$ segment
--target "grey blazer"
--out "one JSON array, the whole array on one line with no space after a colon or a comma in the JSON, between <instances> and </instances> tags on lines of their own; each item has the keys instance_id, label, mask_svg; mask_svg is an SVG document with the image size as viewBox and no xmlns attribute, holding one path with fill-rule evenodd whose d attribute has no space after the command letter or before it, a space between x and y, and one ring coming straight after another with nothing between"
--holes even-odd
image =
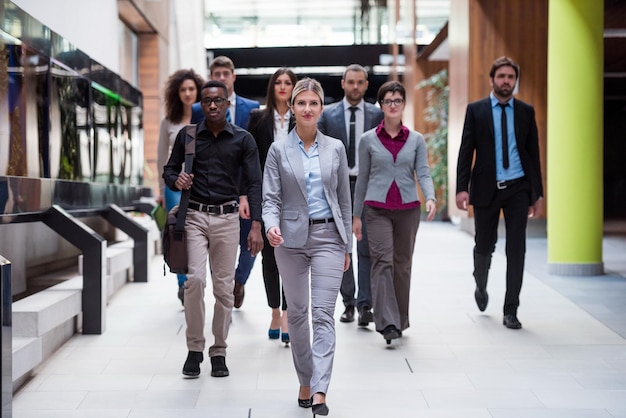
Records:
<instances>
[{"instance_id":1,"label":"grey blazer","mask_svg":"<svg viewBox=\"0 0 626 418\"><path fill-rule=\"evenodd\" d=\"M410 130L407 140L394 161L392 154L387 150L378 137L375 128L363 134L359 147L359 173L356 181L353 214L360 217L363 210L363 205L365 200L380 202L385 202L391 183L395 181L400 191L403 203L414 202L418 200L417 188L415 182L415 174L426 200L435 200L434 188L427 159L427 149L423 136L416 131Z\"/></svg>"},{"instance_id":2,"label":"grey blazer","mask_svg":"<svg viewBox=\"0 0 626 418\"><path fill-rule=\"evenodd\" d=\"M347 149L348 145L347 130L345 120L345 110L343 100L332 104L325 107L321 116L318 122L318 127L323 134L336 138L341 139ZM383 112L376 106L365 101L364 114L364 126L363 133L375 127L383 120Z\"/></svg>"},{"instance_id":3,"label":"grey blazer","mask_svg":"<svg viewBox=\"0 0 626 418\"><path fill-rule=\"evenodd\" d=\"M283 246L290 248L297 248L305 245L308 237L309 219L308 197L299 141L294 128L285 140L273 143L268 151L263 178L263 191L262 216L266 233L273 226L279 227L284 241ZM327 136L318 131L317 138L323 188L339 233L345 245L345 253L352 252L352 234L351 193L349 183L348 168L345 148L339 140Z\"/></svg>"}]
</instances>

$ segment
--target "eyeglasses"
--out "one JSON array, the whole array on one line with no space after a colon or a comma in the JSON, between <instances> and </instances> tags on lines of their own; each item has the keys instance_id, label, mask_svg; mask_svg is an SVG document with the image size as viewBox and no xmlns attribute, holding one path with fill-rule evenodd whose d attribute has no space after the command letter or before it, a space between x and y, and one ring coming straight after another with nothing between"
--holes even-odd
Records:
<instances>
[{"instance_id":1,"label":"eyeglasses","mask_svg":"<svg viewBox=\"0 0 626 418\"><path fill-rule=\"evenodd\" d=\"M388 99L386 99L381 101L381 104L385 106L389 106L393 105L396 106L400 106L405 101L402 99L392 99L394 100Z\"/></svg>"},{"instance_id":2,"label":"eyeglasses","mask_svg":"<svg viewBox=\"0 0 626 418\"><path fill-rule=\"evenodd\" d=\"M228 99L220 97L210 98L212 97L209 97L201 99L201 103L204 105L211 105L209 104L214 103L218 106L219 106L227 101Z\"/></svg>"}]
</instances>

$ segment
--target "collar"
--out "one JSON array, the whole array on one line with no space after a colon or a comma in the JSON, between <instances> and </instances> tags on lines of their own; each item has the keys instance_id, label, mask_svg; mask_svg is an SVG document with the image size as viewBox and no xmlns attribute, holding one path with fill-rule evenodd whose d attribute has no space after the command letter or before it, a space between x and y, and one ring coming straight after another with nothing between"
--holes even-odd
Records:
<instances>
[{"instance_id":1,"label":"collar","mask_svg":"<svg viewBox=\"0 0 626 418\"><path fill-rule=\"evenodd\" d=\"M212 133L208 128L206 124L206 119L203 119L197 126L197 133L199 134L203 131L205 131L210 134L212 135ZM224 131L228 133L232 136L234 135L234 131L233 130L232 125L227 122L225 122L223 130L220 132L224 132Z\"/></svg>"},{"instance_id":2,"label":"collar","mask_svg":"<svg viewBox=\"0 0 626 418\"><path fill-rule=\"evenodd\" d=\"M344 108L344 111L348 111L351 106L352 106L345 97L342 100ZM364 111L364 101L362 98L361 101L355 106L360 109L358 110Z\"/></svg>"},{"instance_id":3,"label":"collar","mask_svg":"<svg viewBox=\"0 0 626 418\"><path fill-rule=\"evenodd\" d=\"M410 132L408 128L402 123L400 131L395 138L392 138L386 130L384 126L384 118L376 128L376 133L379 138L383 138L391 140L392 139L394 140L405 141L407 140Z\"/></svg>"},{"instance_id":4,"label":"collar","mask_svg":"<svg viewBox=\"0 0 626 418\"><path fill-rule=\"evenodd\" d=\"M489 99L490 97L491 107L493 108L497 107L500 102L499 101L495 96L493 92L493 90L490 94ZM513 108L514 106L514 97L511 97L507 103Z\"/></svg>"},{"instance_id":5,"label":"collar","mask_svg":"<svg viewBox=\"0 0 626 418\"><path fill-rule=\"evenodd\" d=\"M283 120L288 121L291 117L291 111L288 109L283 119L276 109L275 111L274 109L274 119L275 121L279 121Z\"/></svg>"}]
</instances>

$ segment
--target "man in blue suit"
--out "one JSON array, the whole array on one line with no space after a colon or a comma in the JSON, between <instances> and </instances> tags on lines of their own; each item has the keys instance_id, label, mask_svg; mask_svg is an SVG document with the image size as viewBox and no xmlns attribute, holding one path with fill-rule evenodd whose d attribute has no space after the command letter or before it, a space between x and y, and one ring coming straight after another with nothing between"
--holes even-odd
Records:
<instances>
[{"instance_id":1,"label":"man in blue suit","mask_svg":"<svg viewBox=\"0 0 626 418\"><path fill-rule=\"evenodd\" d=\"M326 135L339 139L344 143L348 157L351 193L354 199L354 188L358 172L358 146L361 135L365 132L377 126L383 119L382 111L374 105L367 102L363 99L368 87L368 74L363 66L356 64L351 64L345 70L341 82L342 88L345 94L342 100L325 107L318 123L319 130ZM345 309L339 321L343 322L354 322L355 304L358 311L358 326L366 326L373 321L370 275L371 263L368 244L366 227L363 225L362 239L357 243L358 265L358 293L355 301L355 283L352 262L349 268L344 274L340 289Z\"/></svg>"},{"instance_id":2,"label":"man in blue suit","mask_svg":"<svg viewBox=\"0 0 626 418\"><path fill-rule=\"evenodd\" d=\"M234 91L234 84L236 77L234 64L232 60L225 56L218 56L209 65L210 79L222 82L226 85L229 97L230 107L227 111L227 122L231 123L242 128L247 129L250 114L252 110L260 107L259 102L236 95ZM248 249L247 238L252 225L247 197L240 195L240 205L239 209L240 219L240 255L235 274L234 303L235 308L241 308L245 294L245 284L253 267L255 258ZM192 105L192 123L199 123L204 117L199 103Z\"/></svg>"}]
</instances>

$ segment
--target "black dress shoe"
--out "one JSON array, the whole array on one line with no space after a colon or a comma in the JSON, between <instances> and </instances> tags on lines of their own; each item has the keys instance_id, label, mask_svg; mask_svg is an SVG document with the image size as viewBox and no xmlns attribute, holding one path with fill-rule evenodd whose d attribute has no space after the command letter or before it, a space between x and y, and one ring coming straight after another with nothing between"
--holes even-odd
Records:
<instances>
[{"instance_id":1,"label":"black dress shoe","mask_svg":"<svg viewBox=\"0 0 626 418\"><path fill-rule=\"evenodd\" d=\"M185 376L196 377L200 375L200 365L203 361L203 352L189 351L188 356L184 364L182 372Z\"/></svg>"},{"instance_id":2,"label":"black dress shoe","mask_svg":"<svg viewBox=\"0 0 626 418\"><path fill-rule=\"evenodd\" d=\"M370 307L369 306L365 306L359 310L358 319L358 325L361 326L368 326L369 324L370 323L374 321L373 314Z\"/></svg>"},{"instance_id":3,"label":"black dress shoe","mask_svg":"<svg viewBox=\"0 0 626 418\"><path fill-rule=\"evenodd\" d=\"M224 377L229 376L229 371L226 365L224 356L212 356L211 361L212 367L211 376L216 377Z\"/></svg>"},{"instance_id":4,"label":"black dress shoe","mask_svg":"<svg viewBox=\"0 0 626 418\"><path fill-rule=\"evenodd\" d=\"M233 294L234 294L234 307L238 309L242 306L245 295L245 287L244 285L237 282L235 282Z\"/></svg>"},{"instance_id":5,"label":"black dress shoe","mask_svg":"<svg viewBox=\"0 0 626 418\"><path fill-rule=\"evenodd\" d=\"M344 312L340 317L340 321L346 323L353 322L354 320L354 315L355 307L350 305L347 305Z\"/></svg>"},{"instance_id":6,"label":"black dress shoe","mask_svg":"<svg viewBox=\"0 0 626 418\"><path fill-rule=\"evenodd\" d=\"M480 291L477 287L474 294L477 306L481 312L485 311L486 308L488 304L489 298L488 294L486 290L482 291Z\"/></svg>"},{"instance_id":7,"label":"black dress shoe","mask_svg":"<svg viewBox=\"0 0 626 418\"><path fill-rule=\"evenodd\" d=\"M522 325L517 318L515 314L508 314L504 316L503 321L503 325L510 329L521 329Z\"/></svg>"}]
</instances>

